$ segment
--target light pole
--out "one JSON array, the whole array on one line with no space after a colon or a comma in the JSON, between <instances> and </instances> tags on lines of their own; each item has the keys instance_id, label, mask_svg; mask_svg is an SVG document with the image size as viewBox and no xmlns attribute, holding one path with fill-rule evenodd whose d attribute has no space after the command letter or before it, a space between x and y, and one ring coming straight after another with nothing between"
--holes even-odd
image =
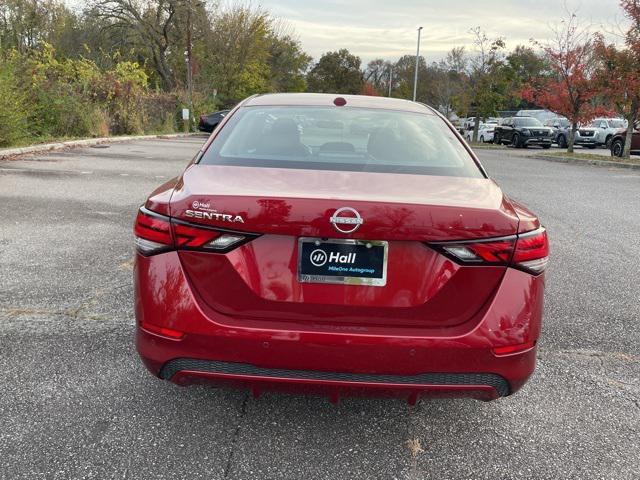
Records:
<instances>
[{"instance_id":1,"label":"light pole","mask_svg":"<svg viewBox=\"0 0 640 480\"><path fill-rule=\"evenodd\" d=\"M187 84L189 108L189 130L191 129L193 114L193 79L192 56L192 43L191 20L191 0L188 0L187 13L187 23L186 27L187 31L187 42L185 56L186 54L187 68Z\"/></svg>"},{"instance_id":2,"label":"light pole","mask_svg":"<svg viewBox=\"0 0 640 480\"><path fill-rule=\"evenodd\" d=\"M413 101L416 101L417 90L418 74L419 61L420 43L421 29L422 31L423 27L419 27L418 30L417 51L416 56L415 73L414 78Z\"/></svg>"}]
</instances>

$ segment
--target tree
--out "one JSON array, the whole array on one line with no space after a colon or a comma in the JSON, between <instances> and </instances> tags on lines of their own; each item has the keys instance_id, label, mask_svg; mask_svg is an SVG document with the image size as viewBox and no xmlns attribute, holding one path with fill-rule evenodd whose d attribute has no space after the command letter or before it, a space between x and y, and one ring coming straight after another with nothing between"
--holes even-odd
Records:
<instances>
[{"instance_id":1,"label":"tree","mask_svg":"<svg viewBox=\"0 0 640 480\"><path fill-rule=\"evenodd\" d=\"M441 111L445 116L449 117L452 112L454 104L461 94L463 90L466 79L467 59L464 47L454 47L447 55L447 56L436 65L431 67L434 71L432 87L434 103Z\"/></svg>"},{"instance_id":2,"label":"tree","mask_svg":"<svg viewBox=\"0 0 640 480\"><path fill-rule=\"evenodd\" d=\"M300 92L305 91L307 86L306 82L305 73L311 61L311 57L302 50L300 43L287 33L279 35L277 31L273 31L269 37L269 56L267 61L270 71L269 78L270 90L276 92Z\"/></svg>"},{"instance_id":3,"label":"tree","mask_svg":"<svg viewBox=\"0 0 640 480\"><path fill-rule=\"evenodd\" d=\"M54 44L68 24L76 19L74 14L67 8L61 0L1 0L0 5L0 49L15 48L19 53L23 54L36 47L43 42Z\"/></svg>"},{"instance_id":4,"label":"tree","mask_svg":"<svg viewBox=\"0 0 640 480\"><path fill-rule=\"evenodd\" d=\"M595 49L598 60L598 68L596 76L601 94L610 102L616 106L616 110L626 118L628 123L623 158L630 158L631 143L634 126L638 118L638 113L640 106L640 58L636 57L631 49L619 49L616 45L606 44L603 35L596 35Z\"/></svg>"},{"instance_id":5,"label":"tree","mask_svg":"<svg viewBox=\"0 0 640 480\"><path fill-rule=\"evenodd\" d=\"M523 89L521 94L524 99L568 118L571 123L567 152L572 153L574 149L575 133L580 123L592 120L601 110L592 103L599 91L594 78L596 65L593 42L588 30L581 28L576 15L572 14L568 20L563 22L562 26L553 30L554 37L551 43L542 46L551 73L551 77L539 77L528 82Z\"/></svg>"},{"instance_id":6,"label":"tree","mask_svg":"<svg viewBox=\"0 0 640 480\"><path fill-rule=\"evenodd\" d=\"M502 38L490 40L479 26L470 31L474 36L474 43L476 51L476 55L470 59L468 77L469 93L468 100L475 113L475 119L473 135L473 140L477 142L480 118L495 115L504 98L503 92L505 86L503 50L506 47Z\"/></svg>"},{"instance_id":7,"label":"tree","mask_svg":"<svg viewBox=\"0 0 640 480\"><path fill-rule=\"evenodd\" d=\"M630 25L625 35L625 40L628 50L616 52L615 48L608 48L612 62L608 64L620 78L618 82L620 89L617 93L618 105L623 107L623 111L625 111L628 123L623 157L629 159L634 128L639 117L640 101L640 2L636 0L622 0L621 4L626 16L630 21Z\"/></svg>"},{"instance_id":8,"label":"tree","mask_svg":"<svg viewBox=\"0 0 640 480\"><path fill-rule=\"evenodd\" d=\"M92 4L91 13L104 21L104 28L110 35L114 42L124 45L128 44L140 49L148 51L155 69L160 78L165 89L170 90L175 86L176 80L173 72L169 64L168 55L171 50L183 50L184 45L179 46L175 40L174 31L176 27L177 12L181 5L180 0L94 0Z\"/></svg>"},{"instance_id":9,"label":"tree","mask_svg":"<svg viewBox=\"0 0 640 480\"><path fill-rule=\"evenodd\" d=\"M364 82L366 83L363 83L361 91L359 93L360 95L371 96L380 96L380 94L372 84L368 82Z\"/></svg>"},{"instance_id":10,"label":"tree","mask_svg":"<svg viewBox=\"0 0 640 480\"><path fill-rule=\"evenodd\" d=\"M372 60L368 63L364 73L364 81L374 87L378 94L388 94L391 71L394 68L391 62L380 58Z\"/></svg>"},{"instance_id":11,"label":"tree","mask_svg":"<svg viewBox=\"0 0 640 480\"><path fill-rule=\"evenodd\" d=\"M307 90L305 74L311 59L302 49L290 28L273 18L267 10L249 5L238 5L228 8L222 8L212 15L210 31L203 40L199 58L202 58L203 67L196 79L200 92L212 95L214 89L218 91L217 103L230 106L248 95L265 92L297 92Z\"/></svg>"},{"instance_id":12,"label":"tree","mask_svg":"<svg viewBox=\"0 0 640 480\"><path fill-rule=\"evenodd\" d=\"M535 79L547 74L548 68L544 57L538 53L532 48L518 44L513 51L506 56L505 61L505 74L509 83L507 89L506 108L516 110L522 108L528 108L533 106L521 97L521 93L523 86Z\"/></svg>"},{"instance_id":13,"label":"tree","mask_svg":"<svg viewBox=\"0 0 640 480\"><path fill-rule=\"evenodd\" d=\"M346 48L335 52L328 52L324 54L311 70L307 76L308 90L313 92L357 94L361 91L363 83L363 77L360 68L361 62L360 58L351 54Z\"/></svg>"},{"instance_id":14,"label":"tree","mask_svg":"<svg viewBox=\"0 0 640 480\"><path fill-rule=\"evenodd\" d=\"M268 62L270 57L269 47L274 44L269 40L272 30L272 20L268 12L260 8L254 8L249 5L238 5L218 12L214 17L212 31L206 42L205 67L203 76L220 94L224 104L231 105L249 95L270 90L270 70Z\"/></svg>"},{"instance_id":15,"label":"tree","mask_svg":"<svg viewBox=\"0 0 640 480\"><path fill-rule=\"evenodd\" d=\"M415 75L416 59L415 55L404 55L395 63L393 68L394 84L394 90L392 96L400 98L411 99L413 94L413 86ZM430 77L427 73L427 65L423 55L418 58L418 68L419 80L416 95L417 102L430 103L427 93L427 86L430 85Z\"/></svg>"}]
</instances>

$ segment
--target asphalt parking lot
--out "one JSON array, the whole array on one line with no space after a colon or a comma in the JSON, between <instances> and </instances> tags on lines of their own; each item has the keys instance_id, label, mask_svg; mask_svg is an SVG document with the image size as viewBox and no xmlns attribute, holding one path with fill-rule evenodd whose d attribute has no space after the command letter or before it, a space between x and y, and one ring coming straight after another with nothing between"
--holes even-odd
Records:
<instances>
[{"instance_id":1,"label":"asphalt parking lot","mask_svg":"<svg viewBox=\"0 0 640 480\"><path fill-rule=\"evenodd\" d=\"M547 162L512 155L512 150L478 152L488 171L511 196L528 204L543 220L551 234L552 262L548 277L544 334L540 345L538 371L517 395L490 403L467 400L423 400L414 409L397 400L346 399L334 406L323 398L266 394L259 401L242 392L199 387L181 388L151 377L139 362L133 346L132 263L132 224L136 208L156 185L179 173L204 140L200 137L135 142L34 156L0 164L0 479L127 478L224 479L419 479L638 479L640 473L640 172Z\"/></svg>"}]
</instances>

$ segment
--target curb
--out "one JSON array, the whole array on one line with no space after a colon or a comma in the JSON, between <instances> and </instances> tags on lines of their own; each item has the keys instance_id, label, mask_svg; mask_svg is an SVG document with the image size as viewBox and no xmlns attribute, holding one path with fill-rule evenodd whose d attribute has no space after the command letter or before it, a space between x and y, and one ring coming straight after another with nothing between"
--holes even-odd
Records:
<instances>
[{"instance_id":1,"label":"curb","mask_svg":"<svg viewBox=\"0 0 640 480\"><path fill-rule=\"evenodd\" d=\"M164 139L185 137L197 135L199 133L181 133L177 134L161 134L151 135L129 136L104 137L98 138L84 139L35 145L23 147L6 149L0 149L0 160L4 160L10 158L27 154L41 153L65 149L92 146L107 143L121 143L129 141L153 139Z\"/></svg>"},{"instance_id":2,"label":"curb","mask_svg":"<svg viewBox=\"0 0 640 480\"><path fill-rule=\"evenodd\" d=\"M549 161L559 163L581 164L585 164L602 167L607 167L620 168L634 170L640 170L640 164L619 162L609 161L605 160L576 158L572 157L558 157L538 155L532 155L525 158L529 158Z\"/></svg>"}]
</instances>

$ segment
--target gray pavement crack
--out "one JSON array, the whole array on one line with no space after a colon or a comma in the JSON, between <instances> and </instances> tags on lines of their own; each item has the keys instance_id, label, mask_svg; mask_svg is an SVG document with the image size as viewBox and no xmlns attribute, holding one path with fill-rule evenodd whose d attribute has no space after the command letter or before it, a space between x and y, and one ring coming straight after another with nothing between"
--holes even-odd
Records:
<instances>
[{"instance_id":1,"label":"gray pavement crack","mask_svg":"<svg viewBox=\"0 0 640 480\"><path fill-rule=\"evenodd\" d=\"M233 465L234 456L238 439L240 435L242 424L247 412L247 406L250 393L248 391L244 396L242 402L240 406L240 414L238 420L238 424L235 429L231 440L230 449L225 466L223 473L223 478L229 478Z\"/></svg>"}]
</instances>

